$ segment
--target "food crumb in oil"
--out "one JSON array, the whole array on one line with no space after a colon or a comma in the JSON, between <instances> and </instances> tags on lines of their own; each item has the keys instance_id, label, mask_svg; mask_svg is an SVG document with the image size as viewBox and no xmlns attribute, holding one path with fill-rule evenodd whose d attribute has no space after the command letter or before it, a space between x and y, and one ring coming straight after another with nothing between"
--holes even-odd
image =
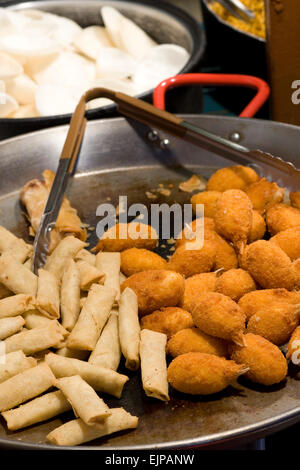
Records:
<instances>
[{"instance_id":1,"label":"food crumb in oil","mask_svg":"<svg viewBox=\"0 0 300 470\"><path fill-rule=\"evenodd\" d=\"M179 188L181 191L190 193L194 191L194 190L198 190L200 191L205 189L206 187L206 182L203 178L196 175L192 175L189 179L179 184Z\"/></svg>"},{"instance_id":2,"label":"food crumb in oil","mask_svg":"<svg viewBox=\"0 0 300 470\"><path fill-rule=\"evenodd\" d=\"M149 191L146 191L145 193L147 198L150 199L157 199L158 197L158 196Z\"/></svg>"}]
</instances>

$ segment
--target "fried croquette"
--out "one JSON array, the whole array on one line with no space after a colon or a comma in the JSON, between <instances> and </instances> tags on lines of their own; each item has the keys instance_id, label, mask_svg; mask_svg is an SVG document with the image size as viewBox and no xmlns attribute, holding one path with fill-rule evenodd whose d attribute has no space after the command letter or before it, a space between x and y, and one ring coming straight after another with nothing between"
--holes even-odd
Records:
<instances>
[{"instance_id":1,"label":"fried croquette","mask_svg":"<svg viewBox=\"0 0 300 470\"><path fill-rule=\"evenodd\" d=\"M224 269L224 271L231 269L237 268L238 264L238 259L235 250L232 245L225 240L219 235L217 233L217 237L215 237L215 243L216 249L215 262L213 268L215 270Z\"/></svg>"},{"instance_id":2,"label":"fried croquette","mask_svg":"<svg viewBox=\"0 0 300 470\"><path fill-rule=\"evenodd\" d=\"M245 191L249 198L252 204L254 210L264 213L266 209L274 204L279 203L283 200L284 194L284 188L280 188L275 182L268 182L265 178L261 178L260 180L247 187Z\"/></svg>"},{"instance_id":3,"label":"fried croquette","mask_svg":"<svg viewBox=\"0 0 300 470\"><path fill-rule=\"evenodd\" d=\"M187 226L178 233L176 240L176 247L180 246L188 241L192 241L197 237L203 235L204 239L211 237L210 232L215 233L215 224L213 219L208 217L203 217L203 226L201 225L199 223L199 219L195 219ZM197 228L197 224L199 224L198 227ZM203 232L201 231L203 227Z\"/></svg>"},{"instance_id":4,"label":"fried croquette","mask_svg":"<svg viewBox=\"0 0 300 470\"><path fill-rule=\"evenodd\" d=\"M192 196L191 201L193 212L196 213L196 208L197 204L203 204L204 206L204 213L205 217L211 218L213 219L215 215L215 211L216 203L219 199L221 196L221 192L217 191L204 191L199 193Z\"/></svg>"},{"instance_id":5,"label":"fried croquette","mask_svg":"<svg viewBox=\"0 0 300 470\"><path fill-rule=\"evenodd\" d=\"M298 326L294 331L290 338L287 351L286 358L291 360L291 361L297 365L299 365L300 363L300 326Z\"/></svg>"},{"instance_id":6,"label":"fried croquette","mask_svg":"<svg viewBox=\"0 0 300 470\"><path fill-rule=\"evenodd\" d=\"M298 209L300 209L300 192L290 192L289 196L290 200L292 206Z\"/></svg>"},{"instance_id":7,"label":"fried croquette","mask_svg":"<svg viewBox=\"0 0 300 470\"><path fill-rule=\"evenodd\" d=\"M278 347L263 337L251 333L247 333L244 338L246 344L243 348L237 345L231 345L232 350L231 357L236 363L245 365L249 367L248 371L244 376L253 382L269 386L280 382L284 380L287 374L287 362L284 356Z\"/></svg>"},{"instance_id":8,"label":"fried croquette","mask_svg":"<svg viewBox=\"0 0 300 470\"><path fill-rule=\"evenodd\" d=\"M300 288L300 258L296 260L292 263L293 271L294 269L295 281L295 289L297 289L297 292ZM299 295L300 297L300 292Z\"/></svg>"},{"instance_id":9,"label":"fried croquette","mask_svg":"<svg viewBox=\"0 0 300 470\"><path fill-rule=\"evenodd\" d=\"M215 244L210 240L205 240L202 249L193 249L197 241L186 242L185 244L181 245L177 248L167 264L167 269L178 272L187 278L196 274L212 271L211 270L214 264L216 255Z\"/></svg>"},{"instance_id":10,"label":"fried croquette","mask_svg":"<svg viewBox=\"0 0 300 470\"><path fill-rule=\"evenodd\" d=\"M192 276L185 280L185 287L183 296L180 302L181 307L187 311L191 312L194 306L195 302L203 292L211 292L215 291L215 286L217 278L216 273L212 272L210 273L203 273Z\"/></svg>"},{"instance_id":11,"label":"fried croquette","mask_svg":"<svg viewBox=\"0 0 300 470\"><path fill-rule=\"evenodd\" d=\"M270 289L258 290L250 292L244 295L238 302L238 304L245 314L248 321L252 316L261 310L265 308L266 305L270 307L272 306L275 307L279 304L293 305L294 304L300 303L300 295L295 292L291 292L283 288L276 289Z\"/></svg>"},{"instance_id":12,"label":"fried croquette","mask_svg":"<svg viewBox=\"0 0 300 470\"><path fill-rule=\"evenodd\" d=\"M241 251L246 244L251 231L252 221L252 207L251 202L247 195L241 190L234 189L232 190L226 190L216 204L215 221L216 227L216 231L226 239L232 241L235 246Z\"/></svg>"},{"instance_id":13,"label":"fried croquette","mask_svg":"<svg viewBox=\"0 0 300 470\"><path fill-rule=\"evenodd\" d=\"M112 227L106 231L100 239L99 239L94 251L98 252L99 251L120 252L130 248L142 248L150 250L154 249L158 243L158 236L154 228L149 225L137 222L132 222L128 224L122 223Z\"/></svg>"},{"instance_id":14,"label":"fried croquette","mask_svg":"<svg viewBox=\"0 0 300 470\"><path fill-rule=\"evenodd\" d=\"M224 389L234 381L247 370L244 365L239 365L234 362L218 356L196 352L190 352L174 358L169 366L167 375L168 381L174 389L180 392L193 395L207 395L219 392Z\"/></svg>"},{"instance_id":15,"label":"fried croquette","mask_svg":"<svg viewBox=\"0 0 300 470\"><path fill-rule=\"evenodd\" d=\"M287 254L292 261L300 258L300 225L299 227L295 227L279 232L271 238L269 241L276 244L278 246Z\"/></svg>"},{"instance_id":16,"label":"fried croquette","mask_svg":"<svg viewBox=\"0 0 300 470\"><path fill-rule=\"evenodd\" d=\"M299 307L283 303L279 303L276 305L270 305L266 304L263 308L253 315L251 317L247 326L247 332L262 336L271 342L279 346L282 345L288 341L292 333L298 325L299 317Z\"/></svg>"},{"instance_id":17,"label":"fried croquette","mask_svg":"<svg viewBox=\"0 0 300 470\"><path fill-rule=\"evenodd\" d=\"M252 223L250 233L248 238L248 242L251 243L264 237L266 230L266 224L264 219L260 213L256 210L253 210L252 215Z\"/></svg>"},{"instance_id":18,"label":"fried croquette","mask_svg":"<svg viewBox=\"0 0 300 470\"><path fill-rule=\"evenodd\" d=\"M163 307L176 306L182 297L184 290L184 278L179 273L168 270L150 270L137 273L131 276L124 281L121 286L122 293L126 287L131 288L137 295L139 311L139 315L143 316L148 314Z\"/></svg>"},{"instance_id":19,"label":"fried croquette","mask_svg":"<svg viewBox=\"0 0 300 470\"><path fill-rule=\"evenodd\" d=\"M295 227L300 226L300 209L284 204L276 204L270 208L267 212L266 217L267 226L268 230L271 234L271 235L275 235L279 232Z\"/></svg>"},{"instance_id":20,"label":"fried croquette","mask_svg":"<svg viewBox=\"0 0 300 470\"><path fill-rule=\"evenodd\" d=\"M275 244L265 240L259 240L247 246L246 259L246 263L247 269L256 282L262 287L267 289L272 288L285 288L289 290L293 289L295 285L295 275L290 258L287 255L280 247Z\"/></svg>"},{"instance_id":21,"label":"fried croquette","mask_svg":"<svg viewBox=\"0 0 300 470\"><path fill-rule=\"evenodd\" d=\"M243 190L249 185L259 180L259 176L252 168L240 165L235 166L227 167L217 170L209 179L206 186L207 191L214 191L223 192L229 189L238 189Z\"/></svg>"},{"instance_id":22,"label":"fried croquette","mask_svg":"<svg viewBox=\"0 0 300 470\"><path fill-rule=\"evenodd\" d=\"M192 311L192 315L194 323L199 329L212 336L235 342L238 344L243 344L243 334L245 330L245 323L246 317L241 308L230 298L222 294L214 292L208 292L202 294L196 302Z\"/></svg>"},{"instance_id":23,"label":"fried croquette","mask_svg":"<svg viewBox=\"0 0 300 470\"><path fill-rule=\"evenodd\" d=\"M236 268L238 264L237 256L234 248L215 231L215 224L212 218L204 217L204 240L209 240L214 243L215 251L215 262L213 267L214 271L222 268L225 270ZM176 247L184 244L187 240L184 230L182 230L179 235L176 241ZM197 218L190 225L192 230L190 233L189 240L192 240L194 238L195 226Z\"/></svg>"},{"instance_id":24,"label":"fried croquette","mask_svg":"<svg viewBox=\"0 0 300 470\"><path fill-rule=\"evenodd\" d=\"M228 353L228 343L222 339L210 336L198 329L198 328L193 327L191 328L183 329L179 331L168 341L167 346L167 352L171 357L176 357L183 354L191 352L196 352L210 354L222 357L226 357Z\"/></svg>"},{"instance_id":25,"label":"fried croquette","mask_svg":"<svg viewBox=\"0 0 300 470\"><path fill-rule=\"evenodd\" d=\"M145 249L131 248L122 252L121 253L121 270L126 276L130 276L138 272L150 270L165 269L167 261L157 254L151 251Z\"/></svg>"},{"instance_id":26,"label":"fried croquette","mask_svg":"<svg viewBox=\"0 0 300 470\"><path fill-rule=\"evenodd\" d=\"M193 321L192 316L189 312L181 308L177 307L167 307L163 308L141 318L141 329L148 329L162 333L166 334L169 339L178 332L183 329L190 328L194 325Z\"/></svg>"},{"instance_id":27,"label":"fried croquette","mask_svg":"<svg viewBox=\"0 0 300 470\"><path fill-rule=\"evenodd\" d=\"M247 266L247 250L249 245L246 245L243 250L238 253L238 264L239 268L244 269L242 270L248 271Z\"/></svg>"},{"instance_id":28,"label":"fried croquette","mask_svg":"<svg viewBox=\"0 0 300 470\"><path fill-rule=\"evenodd\" d=\"M219 276L216 280L215 287L215 291L225 295L229 297L236 302L243 296L247 293L256 290L256 283L248 272L242 269L230 269Z\"/></svg>"}]
</instances>

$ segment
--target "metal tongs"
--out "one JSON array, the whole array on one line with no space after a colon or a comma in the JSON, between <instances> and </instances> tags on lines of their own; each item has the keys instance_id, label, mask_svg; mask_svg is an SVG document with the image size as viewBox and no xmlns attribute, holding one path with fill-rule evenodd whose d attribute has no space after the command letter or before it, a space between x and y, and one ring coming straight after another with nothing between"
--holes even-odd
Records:
<instances>
[{"instance_id":1,"label":"metal tongs","mask_svg":"<svg viewBox=\"0 0 300 470\"><path fill-rule=\"evenodd\" d=\"M233 15L239 19L241 19L248 22L254 20L255 16L255 15L254 11L248 8L239 0L214 0L219 3Z\"/></svg>"},{"instance_id":2,"label":"metal tongs","mask_svg":"<svg viewBox=\"0 0 300 470\"><path fill-rule=\"evenodd\" d=\"M298 189L300 185L300 171L293 164L259 150L252 150L212 133L186 121L182 118L165 111L156 108L150 104L122 93L103 88L96 88L88 91L83 95L72 117L54 181L46 205L34 243L33 269L35 273L44 265L48 251L51 231L54 227L63 199L69 177L72 173L80 150L86 124L85 114L86 110L86 103L96 98L105 97L113 101L117 104L119 112L125 116L141 122L149 126L159 129L196 145L201 148L228 159L238 164L249 165L249 163L267 165L280 174L281 183L288 187Z\"/></svg>"}]
</instances>

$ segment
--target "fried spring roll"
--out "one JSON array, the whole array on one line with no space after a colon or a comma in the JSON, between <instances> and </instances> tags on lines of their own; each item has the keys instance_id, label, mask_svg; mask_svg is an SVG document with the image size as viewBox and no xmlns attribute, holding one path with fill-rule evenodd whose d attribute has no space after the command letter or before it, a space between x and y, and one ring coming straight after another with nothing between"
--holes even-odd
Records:
<instances>
[{"instance_id":1,"label":"fried spring roll","mask_svg":"<svg viewBox=\"0 0 300 470\"><path fill-rule=\"evenodd\" d=\"M0 318L11 317L21 315L33 308L33 296L26 294L17 294L0 300Z\"/></svg>"},{"instance_id":2,"label":"fried spring roll","mask_svg":"<svg viewBox=\"0 0 300 470\"><path fill-rule=\"evenodd\" d=\"M71 358L78 359L84 361L88 358L89 354L89 351L79 350L71 349L66 347L64 342L64 344L60 348L56 350L56 354L67 358Z\"/></svg>"},{"instance_id":3,"label":"fried spring roll","mask_svg":"<svg viewBox=\"0 0 300 470\"><path fill-rule=\"evenodd\" d=\"M42 351L51 347L57 347L64 341L64 337L61 331L60 325L58 325L57 321L53 320L46 326L23 331L8 338L5 341L6 353L18 350L22 350L26 355L30 355L40 351Z\"/></svg>"},{"instance_id":4,"label":"fried spring roll","mask_svg":"<svg viewBox=\"0 0 300 470\"><path fill-rule=\"evenodd\" d=\"M72 409L71 405L60 390L56 391L50 392L34 399L23 405L17 408L3 412L2 415L6 421L9 430L13 431L47 420Z\"/></svg>"},{"instance_id":5,"label":"fried spring roll","mask_svg":"<svg viewBox=\"0 0 300 470\"><path fill-rule=\"evenodd\" d=\"M0 384L0 411L2 412L15 407L20 404L37 396L47 390L55 384L55 378L49 366L45 363L41 363L41 364L26 370L12 377Z\"/></svg>"},{"instance_id":6,"label":"fried spring roll","mask_svg":"<svg viewBox=\"0 0 300 470\"><path fill-rule=\"evenodd\" d=\"M3 340L16 333L21 330L25 322L22 316L17 316L15 317L11 317L0 319L0 340Z\"/></svg>"},{"instance_id":7,"label":"fried spring roll","mask_svg":"<svg viewBox=\"0 0 300 470\"><path fill-rule=\"evenodd\" d=\"M60 317L60 303L59 288L58 281L55 275L50 272L43 269L38 269L38 280L36 302L36 308L43 314L49 318L56 319Z\"/></svg>"},{"instance_id":8,"label":"fried spring roll","mask_svg":"<svg viewBox=\"0 0 300 470\"><path fill-rule=\"evenodd\" d=\"M65 267L69 260L74 258L79 251L87 245L86 243L78 239L73 236L67 236L56 247L48 258L45 264L45 269L49 271L56 276L60 283Z\"/></svg>"},{"instance_id":9,"label":"fried spring roll","mask_svg":"<svg viewBox=\"0 0 300 470\"><path fill-rule=\"evenodd\" d=\"M103 423L92 426L87 425L80 419L70 421L55 429L47 435L47 440L53 444L63 446L74 446L117 432L127 429L133 429L137 427L138 423L138 418L131 415L122 408L115 408L110 410L112 414Z\"/></svg>"},{"instance_id":10,"label":"fried spring roll","mask_svg":"<svg viewBox=\"0 0 300 470\"><path fill-rule=\"evenodd\" d=\"M105 287L109 287L115 289L117 293L116 298L117 303L120 297L120 270L121 260L120 253L115 252L101 252L96 255L96 266L99 270L105 274L105 278L104 285Z\"/></svg>"},{"instance_id":11,"label":"fried spring roll","mask_svg":"<svg viewBox=\"0 0 300 470\"><path fill-rule=\"evenodd\" d=\"M29 271L33 272L32 263L32 257L31 257L27 259L26 262L23 263L24 267L26 267Z\"/></svg>"},{"instance_id":12,"label":"fried spring roll","mask_svg":"<svg viewBox=\"0 0 300 470\"><path fill-rule=\"evenodd\" d=\"M5 286L3 285L5 284L0 283L0 299L3 299L8 297L12 295L14 294Z\"/></svg>"},{"instance_id":13,"label":"fried spring roll","mask_svg":"<svg viewBox=\"0 0 300 470\"><path fill-rule=\"evenodd\" d=\"M32 252L32 246L26 243L21 239L17 237L5 228L0 225L0 253L8 252L10 254L19 262L22 263L29 257Z\"/></svg>"},{"instance_id":14,"label":"fried spring roll","mask_svg":"<svg viewBox=\"0 0 300 470\"><path fill-rule=\"evenodd\" d=\"M95 347L100 336L102 330L107 320L113 304L116 293L114 289L109 288L94 284L89 292L87 299L82 309L77 322L71 332L67 342L67 347L72 349L89 350L93 350Z\"/></svg>"},{"instance_id":15,"label":"fried spring roll","mask_svg":"<svg viewBox=\"0 0 300 470\"><path fill-rule=\"evenodd\" d=\"M105 403L97 394L91 386L78 375L67 377L56 380L56 387L59 388L70 403L76 416L82 419L85 424L90 425L100 422L108 418L111 414L109 407Z\"/></svg>"},{"instance_id":16,"label":"fried spring roll","mask_svg":"<svg viewBox=\"0 0 300 470\"><path fill-rule=\"evenodd\" d=\"M26 357L23 351L19 350L6 354L5 357L1 358L0 371L0 383L1 383L18 374L24 371L37 365L37 361L31 357Z\"/></svg>"},{"instance_id":17,"label":"fried spring roll","mask_svg":"<svg viewBox=\"0 0 300 470\"><path fill-rule=\"evenodd\" d=\"M33 237L38 229L45 206L49 195L49 191L46 187L45 183L37 179L33 179L23 186L20 192L20 198L26 209L28 213L31 226L31 230ZM62 236L59 233L55 227L51 232L50 237L50 243L51 249L59 242Z\"/></svg>"},{"instance_id":18,"label":"fried spring roll","mask_svg":"<svg viewBox=\"0 0 300 470\"><path fill-rule=\"evenodd\" d=\"M10 254L12 256L19 262L23 264L32 254L33 250L32 245L27 244L21 239L17 239L17 242L11 246L9 250L5 251L4 253Z\"/></svg>"},{"instance_id":19,"label":"fried spring roll","mask_svg":"<svg viewBox=\"0 0 300 470\"><path fill-rule=\"evenodd\" d=\"M78 318L80 311L80 272L77 265L72 258L70 259L63 273L62 279L61 290L61 316L62 324L68 331L72 330Z\"/></svg>"},{"instance_id":20,"label":"fried spring roll","mask_svg":"<svg viewBox=\"0 0 300 470\"><path fill-rule=\"evenodd\" d=\"M166 354L165 349L166 347L167 335L146 329L141 330L140 354L141 362L142 381L144 390L147 396L159 399L165 401L169 400L167 376Z\"/></svg>"},{"instance_id":21,"label":"fried spring roll","mask_svg":"<svg viewBox=\"0 0 300 470\"><path fill-rule=\"evenodd\" d=\"M120 362L121 356L121 350L119 338L118 317L118 310L112 310L110 314L109 318L103 330L94 350L91 354L89 358L88 362L92 364L101 366L113 370L117 370Z\"/></svg>"},{"instance_id":22,"label":"fried spring roll","mask_svg":"<svg viewBox=\"0 0 300 470\"><path fill-rule=\"evenodd\" d=\"M114 371L76 359L63 357L52 353L48 353L45 359L48 364L57 378L69 377L75 375L79 375L92 387L97 391L107 393L120 399L125 383L129 380L127 376L118 373Z\"/></svg>"},{"instance_id":23,"label":"fried spring roll","mask_svg":"<svg viewBox=\"0 0 300 470\"><path fill-rule=\"evenodd\" d=\"M88 291L92 285L92 284L97 283L104 284L105 274L100 271L96 267L91 265L85 261L81 260L80 260L76 263L79 269L80 273L80 286L81 290Z\"/></svg>"},{"instance_id":24,"label":"fried spring roll","mask_svg":"<svg viewBox=\"0 0 300 470\"><path fill-rule=\"evenodd\" d=\"M138 302L136 294L132 289L126 288L121 295L119 305L119 314L118 318L119 322L119 333L121 348L123 354L126 360L125 366L131 370L138 370L140 363L139 353L140 337L140 326L138 316Z\"/></svg>"},{"instance_id":25,"label":"fried spring roll","mask_svg":"<svg viewBox=\"0 0 300 470\"><path fill-rule=\"evenodd\" d=\"M56 320L51 320L50 318L46 317L41 313L37 310L31 310L22 315L25 321L25 327L30 330L35 328L46 327L50 325L55 321L58 329L59 329L64 338L66 338L69 334L67 330ZM61 343L58 345L61 346Z\"/></svg>"},{"instance_id":26,"label":"fried spring roll","mask_svg":"<svg viewBox=\"0 0 300 470\"><path fill-rule=\"evenodd\" d=\"M55 175L55 173L49 170L45 170L43 173L44 181L36 179L30 181L21 189L20 194L21 200L27 210L31 224L31 231L33 235L37 232L40 222L49 194ZM51 253L65 235L65 233L73 233L82 238L86 236L86 232L81 227L81 222L76 210L72 208L67 198L64 198L61 208L59 212L55 227L51 232L50 237L50 244L49 248Z\"/></svg>"},{"instance_id":27,"label":"fried spring roll","mask_svg":"<svg viewBox=\"0 0 300 470\"><path fill-rule=\"evenodd\" d=\"M0 282L6 286L9 290L16 294L29 294L35 296L37 291L37 276L33 273L28 270L23 264L18 261L11 255L5 252L0 258Z\"/></svg>"},{"instance_id":28,"label":"fried spring roll","mask_svg":"<svg viewBox=\"0 0 300 470\"><path fill-rule=\"evenodd\" d=\"M95 266L96 260L96 256L94 255L86 249L81 249L77 254L75 258L75 262L76 261L82 260L88 263L92 266Z\"/></svg>"},{"instance_id":29,"label":"fried spring roll","mask_svg":"<svg viewBox=\"0 0 300 470\"><path fill-rule=\"evenodd\" d=\"M85 239L86 235L86 231L81 226L81 221L77 213L76 209L72 207L68 199L64 197L62 204L56 223L55 228L61 233L71 233L75 235L81 239ZM50 192L51 187L53 183L55 177L55 173L47 168L43 173L43 175L48 192Z\"/></svg>"}]
</instances>

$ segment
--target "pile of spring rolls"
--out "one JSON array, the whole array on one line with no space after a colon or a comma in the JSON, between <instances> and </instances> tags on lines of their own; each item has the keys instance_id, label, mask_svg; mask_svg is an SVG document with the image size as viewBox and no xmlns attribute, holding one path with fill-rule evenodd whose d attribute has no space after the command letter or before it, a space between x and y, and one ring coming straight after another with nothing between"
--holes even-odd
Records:
<instances>
[{"instance_id":1,"label":"pile of spring rolls","mask_svg":"<svg viewBox=\"0 0 300 470\"><path fill-rule=\"evenodd\" d=\"M132 289L126 288L121 295L120 284L125 278L120 271L120 252L101 252L95 255L88 251L86 243L72 235L63 238L48 257L44 269L40 269L37 276L31 270L32 246L0 226L0 344L2 353L0 357L0 411L6 422L8 430L15 431L56 416L69 410L73 410L74 418L50 432L46 437L50 443L62 446L74 446L123 430L136 428L139 420L122 408L109 408L101 396L102 392L120 398L125 384L128 380L127 376L117 372L122 354L125 359L126 368L133 371L141 368L142 382L146 395L165 401L169 400L168 391L166 357L166 335L145 329L140 331L137 296Z\"/></svg>"}]
</instances>

